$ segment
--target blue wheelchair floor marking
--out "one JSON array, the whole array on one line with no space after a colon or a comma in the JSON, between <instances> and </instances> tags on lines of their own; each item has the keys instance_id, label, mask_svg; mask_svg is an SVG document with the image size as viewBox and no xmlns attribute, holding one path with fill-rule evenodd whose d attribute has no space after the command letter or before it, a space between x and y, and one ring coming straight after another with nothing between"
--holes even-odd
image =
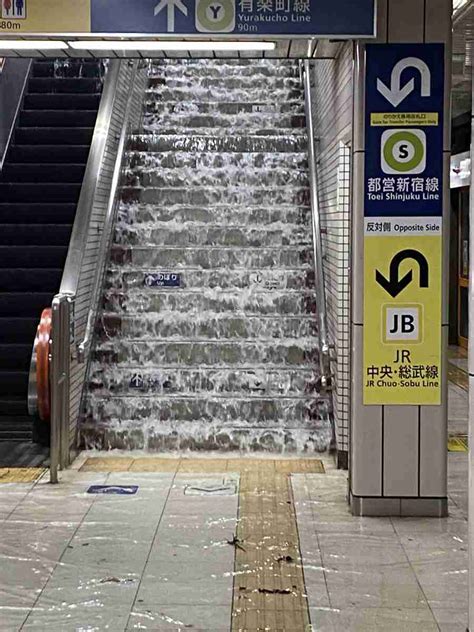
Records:
<instances>
[{"instance_id":1,"label":"blue wheelchair floor marking","mask_svg":"<svg viewBox=\"0 0 474 632\"><path fill-rule=\"evenodd\" d=\"M139 488L137 485L122 486L114 485L91 485L87 491L87 493L92 494L101 494L124 495L132 495L136 494Z\"/></svg>"}]
</instances>

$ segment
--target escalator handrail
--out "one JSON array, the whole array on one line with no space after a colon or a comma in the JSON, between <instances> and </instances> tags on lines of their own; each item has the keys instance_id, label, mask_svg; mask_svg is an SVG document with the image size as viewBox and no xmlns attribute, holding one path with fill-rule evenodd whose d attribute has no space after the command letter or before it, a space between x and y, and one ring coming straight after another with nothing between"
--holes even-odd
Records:
<instances>
[{"instance_id":1,"label":"escalator handrail","mask_svg":"<svg viewBox=\"0 0 474 632\"><path fill-rule=\"evenodd\" d=\"M75 296L78 290L83 260L90 228L97 182L106 146L115 98L117 92L120 69L122 61L117 59L110 62L106 75L87 163L76 212L67 255L62 277L59 294L69 296Z\"/></svg>"},{"instance_id":2,"label":"escalator handrail","mask_svg":"<svg viewBox=\"0 0 474 632\"><path fill-rule=\"evenodd\" d=\"M328 335L326 295L324 273L324 260L321 233L321 226L317 169L317 162L313 116L313 106L310 75L311 65L310 60L304 60L302 69L305 100L305 109L308 143L309 178L312 226L313 248L316 296L318 317L319 359L322 386L329 390L331 386L330 346Z\"/></svg>"},{"instance_id":3,"label":"escalator handrail","mask_svg":"<svg viewBox=\"0 0 474 632\"><path fill-rule=\"evenodd\" d=\"M117 198L117 194L122 171L123 156L125 149L129 131L129 124L134 93L135 78L137 73L138 62L131 62L134 64L131 84L127 99L123 123L117 150L112 179L108 200L107 210L100 243L98 261L99 265L95 272L94 285L91 296L90 307L83 339L77 344L78 360L83 363L90 348L92 341L95 319L95 308L99 301L102 288L102 282L111 233L115 219L115 213Z\"/></svg>"}]
</instances>

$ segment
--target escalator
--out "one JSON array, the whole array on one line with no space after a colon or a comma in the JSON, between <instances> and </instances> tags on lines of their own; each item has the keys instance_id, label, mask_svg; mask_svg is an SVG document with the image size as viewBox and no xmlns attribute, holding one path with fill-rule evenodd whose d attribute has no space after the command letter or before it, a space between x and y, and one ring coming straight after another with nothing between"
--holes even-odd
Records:
<instances>
[{"instance_id":1,"label":"escalator","mask_svg":"<svg viewBox=\"0 0 474 632\"><path fill-rule=\"evenodd\" d=\"M0 458L3 465L27 459L28 449L25 443L46 438L47 426L28 416L27 393L32 344L41 311L49 306L59 287L101 97L104 67L102 62L95 60L64 60L45 59L33 61L0 178Z\"/></svg>"}]
</instances>

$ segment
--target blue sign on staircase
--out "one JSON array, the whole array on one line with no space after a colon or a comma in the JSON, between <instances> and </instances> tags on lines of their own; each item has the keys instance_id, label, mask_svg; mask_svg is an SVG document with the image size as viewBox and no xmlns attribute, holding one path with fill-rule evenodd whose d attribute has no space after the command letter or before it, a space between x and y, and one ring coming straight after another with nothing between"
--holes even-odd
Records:
<instances>
[{"instance_id":1,"label":"blue sign on staircase","mask_svg":"<svg viewBox=\"0 0 474 632\"><path fill-rule=\"evenodd\" d=\"M289 0L91 0L92 33L146 33L151 35L170 34L191 35L195 34L218 35L224 34L260 36L275 35L297 36L302 35L344 38L362 38L373 37L375 33L375 0Z\"/></svg>"}]
</instances>

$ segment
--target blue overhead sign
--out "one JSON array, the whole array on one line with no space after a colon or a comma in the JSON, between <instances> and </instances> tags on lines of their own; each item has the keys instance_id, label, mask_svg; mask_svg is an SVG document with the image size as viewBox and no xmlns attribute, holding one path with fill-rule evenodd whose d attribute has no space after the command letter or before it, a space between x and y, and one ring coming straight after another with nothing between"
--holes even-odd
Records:
<instances>
[{"instance_id":1,"label":"blue overhead sign","mask_svg":"<svg viewBox=\"0 0 474 632\"><path fill-rule=\"evenodd\" d=\"M385 45L369 44L366 48L366 147L365 170L365 217L415 217L438 217L442 215L443 199L443 139L444 117L444 44L389 44Z\"/></svg>"},{"instance_id":2,"label":"blue overhead sign","mask_svg":"<svg viewBox=\"0 0 474 632\"><path fill-rule=\"evenodd\" d=\"M165 35L203 35L207 36L232 35L249 35L254 37L277 35L288 37L302 35L344 38L365 38L375 36L375 0L290 0L91 0L92 33L111 33Z\"/></svg>"}]
</instances>

